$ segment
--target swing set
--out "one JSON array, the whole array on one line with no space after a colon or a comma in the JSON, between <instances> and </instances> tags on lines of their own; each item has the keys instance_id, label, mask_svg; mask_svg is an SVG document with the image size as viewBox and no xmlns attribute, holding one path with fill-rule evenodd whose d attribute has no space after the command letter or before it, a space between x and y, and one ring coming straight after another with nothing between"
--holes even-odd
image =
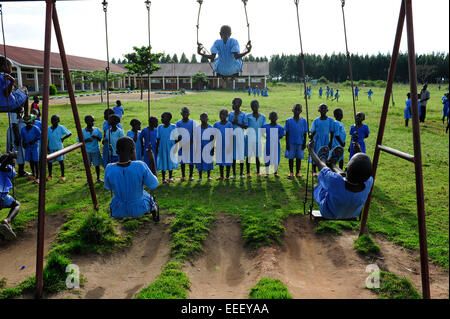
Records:
<instances>
[{"instance_id":1,"label":"swing set","mask_svg":"<svg viewBox=\"0 0 450 319\"><path fill-rule=\"evenodd\" d=\"M417 212L419 227L420 254L423 298L430 299L430 288L428 268L428 260L424 206L423 180L417 90L417 82L412 7L412 0L401 0L401 5L398 23L389 71L380 123L373 161L373 179L375 180L380 153L382 151L409 161L415 164L416 182ZM44 86L43 93L41 147L39 168L41 179L39 186L38 221L36 279L36 298L41 298L43 291L43 272L46 178L46 163L50 160L80 148L82 152L82 156L94 209L98 209L98 204L91 173L74 93L73 89L56 8L56 0L41 0L46 2L44 65ZM405 19L406 18L408 47L410 87L411 94L413 133L414 155L410 155L386 146L382 145L383 138L398 58L401 38ZM50 57L51 29L52 21L59 48L62 65L78 136L80 142L47 156L47 142L50 71ZM299 8L299 0L293 0L297 10L297 16L301 61L308 132L310 137L309 124L309 115L303 46L301 34ZM314 185L311 168L311 201L307 212L310 164L308 160L305 197L303 202L304 214L309 214L311 218L323 219L320 214L312 210L314 200L313 195ZM344 8L346 0L341 0L342 12L347 59L352 90L353 104L353 111L356 124L356 108L351 59L348 47ZM364 234L372 196L373 187L369 195L362 214L360 236ZM105 15L106 44L107 56L106 79L108 82L109 70L109 51L107 21L107 1L103 0L102 4ZM151 58L150 15L151 0L144 0L148 14L148 32L149 52ZM150 118L151 102L150 98L151 86L150 72L148 72L148 87L147 106L148 118ZM203 47L199 41L200 16L203 0L197 0L199 7L197 26L197 44ZM247 14L247 0L243 0L248 30L248 39L250 43L250 27ZM4 47L4 55L6 58L6 50L3 27L3 12L0 7ZM107 107L110 108L109 101L109 85L107 85Z\"/></svg>"}]
</instances>

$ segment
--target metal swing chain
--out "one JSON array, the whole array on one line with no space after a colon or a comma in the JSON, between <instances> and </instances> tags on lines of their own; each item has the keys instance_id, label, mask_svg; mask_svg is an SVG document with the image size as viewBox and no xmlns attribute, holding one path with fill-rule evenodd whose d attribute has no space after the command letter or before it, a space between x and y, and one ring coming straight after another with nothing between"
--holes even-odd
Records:
<instances>
[{"instance_id":1,"label":"metal swing chain","mask_svg":"<svg viewBox=\"0 0 450 319\"><path fill-rule=\"evenodd\" d=\"M151 75L150 77L152 66L151 43L151 32L150 17L151 1L147 0L143 3L145 3L147 9L148 15L148 40L149 52L149 56L150 62L149 60L148 80L148 97L147 106L148 116L147 116L149 123L148 121L148 125L150 128L150 120L149 122L151 112Z\"/></svg>"},{"instance_id":2,"label":"metal swing chain","mask_svg":"<svg viewBox=\"0 0 450 319\"><path fill-rule=\"evenodd\" d=\"M107 95L106 93L107 100L108 118L107 122L108 134L108 162L112 161L111 142L111 131L109 121L110 123L110 114L109 109L110 111L109 88L109 73L110 69L109 54L108 28L107 19L107 12L108 2L105 0L102 3L104 14L105 12L105 31L106 47L107 61L107 65L105 69L106 73Z\"/></svg>"},{"instance_id":3,"label":"metal swing chain","mask_svg":"<svg viewBox=\"0 0 450 319\"><path fill-rule=\"evenodd\" d=\"M201 7L202 9L203 0L197 0L197 1L199 4L198 16L196 28L197 28L197 46L200 46L203 51L209 55L211 54L199 41L199 37L200 21ZM210 60L208 58L208 63L212 71L214 76L215 76L215 72L213 67L211 64Z\"/></svg>"},{"instance_id":4,"label":"metal swing chain","mask_svg":"<svg viewBox=\"0 0 450 319\"><path fill-rule=\"evenodd\" d=\"M242 1L244 5L245 14L246 18L248 33L248 42L251 42L250 35L250 27L247 11L247 4L248 0L242 0Z\"/></svg>"},{"instance_id":5,"label":"metal swing chain","mask_svg":"<svg viewBox=\"0 0 450 319\"><path fill-rule=\"evenodd\" d=\"M304 88L304 93L306 112L307 122L307 126L308 138L310 137L309 122L309 115L308 100L306 92L307 88L306 80L306 76L304 62L304 57L302 41L301 32L300 22L299 9L299 0L294 0L296 7L299 36L301 55L300 54L301 60L302 72ZM307 169L307 176L305 193L305 197L303 202L304 206L304 214L306 214L306 207L308 194L309 174L310 168L310 164L308 160ZM312 190L314 186L313 180L312 181ZM312 206L311 204L310 211L312 210ZM285 142L288 143L288 141Z\"/></svg>"}]
</instances>

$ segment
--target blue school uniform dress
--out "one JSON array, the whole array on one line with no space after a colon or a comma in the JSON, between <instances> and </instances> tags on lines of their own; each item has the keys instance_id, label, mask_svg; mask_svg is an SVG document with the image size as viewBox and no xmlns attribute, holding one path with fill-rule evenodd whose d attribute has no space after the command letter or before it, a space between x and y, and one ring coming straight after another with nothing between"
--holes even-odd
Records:
<instances>
[{"instance_id":1,"label":"blue school uniform dress","mask_svg":"<svg viewBox=\"0 0 450 319\"><path fill-rule=\"evenodd\" d=\"M15 200L10 194L9 196L9 192L13 187L12 180L13 180L16 174L14 167L10 165L6 165L6 170L9 170L7 171L0 171L0 209L3 208L11 207L11 206L15 201Z\"/></svg>"},{"instance_id":2,"label":"blue school uniform dress","mask_svg":"<svg viewBox=\"0 0 450 319\"><path fill-rule=\"evenodd\" d=\"M204 158L203 153L204 148L214 140L214 136L210 136L210 138L204 140L203 137L206 130L212 128L212 126L208 124L207 128L205 129L201 127L199 127L195 128L201 130L200 136L201 140L201 149L199 150L201 153L201 163L196 163L195 166L198 171L210 171L214 169L214 165L212 161L212 151L211 149L210 155L211 161L210 163Z\"/></svg>"},{"instance_id":3,"label":"blue school uniform dress","mask_svg":"<svg viewBox=\"0 0 450 319\"><path fill-rule=\"evenodd\" d=\"M38 144L39 143L35 142L32 144L28 144L32 141L37 138L38 138L38 142L40 140L41 136L41 132L38 127L34 126L33 125L29 131L26 127L23 127L20 133L21 135L21 140L26 143L25 154L25 161L28 162L32 161L34 162L38 162L39 160L39 155Z\"/></svg>"},{"instance_id":4,"label":"blue school uniform dress","mask_svg":"<svg viewBox=\"0 0 450 319\"><path fill-rule=\"evenodd\" d=\"M359 216L373 184L373 178L371 177L364 183L365 189L360 192L351 192L345 188L345 180L340 174L333 172L330 168L326 167L320 171L318 178L318 184L314 189L314 197L320 208L321 215L325 218L330 219L338 219L353 218Z\"/></svg>"},{"instance_id":5,"label":"blue school uniform dress","mask_svg":"<svg viewBox=\"0 0 450 319\"><path fill-rule=\"evenodd\" d=\"M143 151L142 144L140 139L140 135L141 133L139 130L136 134L134 131L131 130L127 132L127 136L134 140L136 139L135 143L136 159L141 161L143 157L142 152Z\"/></svg>"},{"instance_id":6,"label":"blue school uniform dress","mask_svg":"<svg viewBox=\"0 0 450 319\"><path fill-rule=\"evenodd\" d=\"M111 145L112 149L110 161L108 164L111 163L117 162L119 161L119 157L116 151L117 151L117 147L116 146L117 142L121 137L125 136L123 131L121 128L117 128L116 132L111 130L111 133L109 133L109 128L106 132L104 137L105 141L105 146L106 144L108 148L108 142L109 138L111 139L109 144Z\"/></svg>"},{"instance_id":7,"label":"blue school uniform dress","mask_svg":"<svg viewBox=\"0 0 450 319\"><path fill-rule=\"evenodd\" d=\"M290 148L289 152L286 148L285 154L285 158L292 159L304 159L304 151L302 147L305 142L304 139L304 134L306 134L308 129L307 126L307 121L302 117L297 121L292 117L286 121L284 129L286 133L289 133L289 140L285 142L290 144Z\"/></svg>"},{"instance_id":8,"label":"blue school uniform dress","mask_svg":"<svg viewBox=\"0 0 450 319\"><path fill-rule=\"evenodd\" d=\"M120 117L121 120L124 113L124 108L121 106L117 106L117 105L113 107L113 109L114 113Z\"/></svg>"},{"instance_id":9,"label":"blue school uniform dress","mask_svg":"<svg viewBox=\"0 0 450 319\"><path fill-rule=\"evenodd\" d=\"M157 167L157 159L158 161L157 154L158 156L156 147L157 143L157 128L153 128L155 129L151 130L147 127L145 127L142 131L140 135L140 138L144 140L143 150L144 154L143 155L143 160L150 168L150 161L147 155L147 154L146 150L149 148L149 144L150 146L154 156L155 164Z\"/></svg>"},{"instance_id":10,"label":"blue school uniform dress","mask_svg":"<svg viewBox=\"0 0 450 319\"><path fill-rule=\"evenodd\" d=\"M23 91L19 90L13 90L9 96L8 99L5 95L4 91L10 83L9 79L6 83L4 76L0 74L0 111L3 112L13 111L17 109L23 105L27 98L27 96ZM8 106L8 100L9 102L9 109Z\"/></svg>"},{"instance_id":11,"label":"blue school uniform dress","mask_svg":"<svg viewBox=\"0 0 450 319\"><path fill-rule=\"evenodd\" d=\"M213 127L217 129L219 134L222 135L217 137L216 142L215 154L216 156L216 166L232 166L232 152L231 141L227 141L226 129L233 129L233 125L228 121L223 125L220 121L215 123ZM219 137L221 137L221 144L219 141Z\"/></svg>"},{"instance_id":12,"label":"blue school uniform dress","mask_svg":"<svg viewBox=\"0 0 450 319\"><path fill-rule=\"evenodd\" d=\"M218 54L214 62L214 71L218 74L229 76L241 72L242 68L242 60L235 58L233 53L240 53L239 44L237 40L233 38L229 38L225 44L222 39L220 39L215 41L211 49L211 54Z\"/></svg>"},{"instance_id":13,"label":"blue school uniform dress","mask_svg":"<svg viewBox=\"0 0 450 319\"><path fill-rule=\"evenodd\" d=\"M85 143L88 158L90 165L98 166L102 165L102 160L100 152L99 143L98 139L92 138L94 139L90 142ZM101 131L98 127L93 127L93 132L88 132L85 127L82 131L84 140L91 138L94 136L98 137L101 140L103 136ZM79 140L77 137L77 141L79 142Z\"/></svg>"},{"instance_id":14,"label":"blue school uniform dress","mask_svg":"<svg viewBox=\"0 0 450 319\"><path fill-rule=\"evenodd\" d=\"M368 137L370 133L369 128L366 124L363 124L360 128L356 129L357 128L353 125L351 126L350 133L352 143L350 145L350 150L349 161L355 153L353 145L353 136L357 131L358 133L358 142L360 146L362 153L366 153L366 148L364 139Z\"/></svg>"},{"instance_id":15,"label":"blue school uniform dress","mask_svg":"<svg viewBox=\"0 0 450 319\"><path fill-rule=\"evenodd\" d=\"M50 152L50 154L60 150L64 148L63 143L61 140L64 136L71 134L71 133L67 128L62 125L58 125L58 127L56 127L53 131L52 127L48 127L48 148ZM66 157L65 155L61 155L61 156L55 159L50 161L50 162L61 161L65 159Z\"/></svg>"},{"instance_id":16,"label":"blue school uniform dress","mask_svg":"<svg viewBox=\"0 0 450 319\"><path fill-rule=\"evenodd\" d=\"M254 156L258 157L262 156L262 152L261 137L258 129L262 128L266 123L266 117L262 114L258 114L260 115L257 120L253 115L253 113L249 113L247 116L248 128L246 133L245 144L245 156L251 157Z\"/></svg>"},{"instance_id":17,"label":"blue school uniform dress","mask_svg":"<svg viewBox=\"0 0 450 319\"><path fill-rule=\"evenodd\" d=\"M7 131L6 150L9 150L18 153L16 161L16 163L21 165L25 163L25 159L24 158L25 154L25 150L23 148L21 143L18 144L20 145L16 145L16 137L13 131L13 124L17 125L18 130L19 134L19 141L20 143L20 133L22 129L26 126L22 118L18 118L16 113L10 113L11 123Z\"/></svg>"},{"instance_id":18,"label":"blue school uniform dress","mask_svg":"<svg viewBox=\"0 0 450 319\"><path fill-rule=\"evenodd\" d=\"M443 117L448 117L449 115L449 100L446 98L442 100L443 106Z\"/></svg>"},{"instance_id":19,"label":"blue school uniform dress","mask_svg":"<svg viewBox=\"0 0 450 319\"><path fill-rule=\"evenodd\" d=\"M252 88L249 88L248 91L248 95L251 95L252 91Z\"/></svg>"},{"instance_id":20,"label":"blue school uniform dress","mask_svg":"<svg viewBox=\"0 0 450 319\"><path fill-rule=\"evenodd\" d=\"M157 139L159 139L159 146L157 164L157 171L170 171L178 168L178 163L176 157L176 147L173 147L178 136L176 125L171 124L166 128L162 123L157 130ZM173 156L174 162L171 158L171 151ZM174 134L171 132L175 130ZM170 138L172 133L172 139Z\"/></svg>"},{"instance_id":21,"label":"blue school uniform dress","mask_svg":"<svg viewBox=\"0 0 450 319\"><path fill-rule=\"evenodd\" d=\"M104 143L106 144L103 144L102 157L103 167L107 168L106 167L111 161L111 155L109 152L108 147L108 143ZM108 129L108 121L105 120L103 124L102 131L103 129L103 135L105 136ZM119 128L123 130L123 128L121 124L120 123L116 126Z\"/></svg>"},{"instance_id":22,"label":"blue school uniform dress","mask_svg":"<svg viewBox=\"0 0 450 319\"><path fill-rule=\"evenodd\" d=\"M158 181L145 163L141 161L132 161L128 167L121 167L116 163L110 164L106 167L104 175L104 184L106 189L112 191L114 195L110 204L111 217L115 218L134 217L139 217L155 209L155 204L151 195L144 190L144 184L151 190L155 189L158 185Z\"/></svg>"},{"instance_id":23,"label":"blue school uniform dress","mask_svg":"<svg viewBox=\"0 0 450 319\"><path fill-rule=\"evenodd\" d=\"M322 97L323 93L323 89L321 87L319 90L319 97Z\"/></svg>"},{"instance_id":24,"label":"blue school uniform dress","mask_svg":"<svg viewBox=\"0 0 450 319\"><path fill-rule=\"evenodd\" d=\"M404 118L407 119L411 119L412 117L411 105L411 101L412 100L408 99L405 101ZM418 102L419 118L421 115L421 105L419 99Z\"/></svg>"},{"instance_id":25,"label":"blue school uniform dress","mask_svg":"<svg viewBox=\"0 0 450 319\"><path fill-rule=\"evenodd\" d=\"M359 88L355 88L355 97L359 97L358 96L360 89Z\"/></svg>"},{"instance_id":26,"label":"blue school uniform dress","mask_svg":"<svg viewBox=\"0 0 450 319\"><path fill-rule=\"evenodd\" d=\"M285 136L285 129L279 124L273 126L270 124L266 124L263 126L264 130L266 139L265 148L265 159L264 161L266 166L273 165L278 166L280 162L280 154L281 150L280 143L280 139ZM273 139L277 139L272 144L271 140Z\"/></svg>"},{"instance_id":27,"label":"blue school uniform dress","mask_svg":"<svg viewBox=\"0 0 450 319\"><path fill-rule=\"evenodd\" d=\"M186 148L189 144L189 156L186 161L183 160L182 151L181 144L178 154L179 159L181 164L194 164L193 157L193 144L190 144L190 140L188 141L183 141L179 142L184 144ZM193 131L195 127L195 122L189 118L188 122L184 122L181 120L176 123L176 127L178 128L182 128L188 131L189 135L190 136L188 137L193 139ZM178 133L181 135L180 131ZM186 149L185 152L187 151Z\"/></svg>"},{"instance_id":28,"label":"blue school uniform dress","mask_svg":"<svg viewBox=\"0 0 450 319\"><path fill-rule=\"evenodd\" d=\"M334 135L332 143L332 148L339 146L343 147L339 142L337 139L339 136L343 143L345 143L346 137L346 133L344 124L341 122L336 120L334 123ZM342 160L343 160L343 154L338 161L338 162Z\"/></svg>"},{"instance_id":29,"label":"blue school uniform dress","mask_svg":"<svg viewBox=\"0 0 450 319\"><path fill-rule=\"evenodd\" d=\"M236 124L233 124L233 122L235 119L235 112L230 112L227 119L231 123L232 123L234 129L237 136L233 136L233 160L245 160L245 130ZM237 120L240 125L248 126L247 114L243 112L240 112ZM236 132L242 130L242 135ZM239 148L238 145L236 145L239 144Z\"/></svg>"},{"instance_id":30,"label":"blue school uniform dress","mask_svg":"<svg viewBox=\"0 0 450 319\"><path fill-rule=\"evenodd\" d=\"M310 132L317 132L314 136L314 149L315 153L318 153L319 149L324 146L328 146L330 141L329 139L330 135L330 132L334 132L334 126L335 128L334 122L335 122L331 117L327 117L327 119L325 120L321 120L319 116L318 118L317 118L313 121Z\"/></svg>"}]
</instances>

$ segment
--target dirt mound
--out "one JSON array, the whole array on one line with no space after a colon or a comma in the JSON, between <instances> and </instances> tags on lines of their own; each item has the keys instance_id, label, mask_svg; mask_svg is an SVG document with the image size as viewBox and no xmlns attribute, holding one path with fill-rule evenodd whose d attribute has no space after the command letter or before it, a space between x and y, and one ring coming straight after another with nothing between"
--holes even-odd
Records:
<instances>
[{"instance_id":1,"label":"dirt mound","mask_svg":"<svg viewBox=\"0 0 450 319\"><path fill-rule=\"evenodd\" d=\"M27 277L35 274L36 264L37 238L37 221L33 221L23 233L19 234L17 239L13 241L0 241L0 278L7 277L7 287L15 286L21 282ZM44 255L47 254L51 244L55 239L65 221L65 214L60 214L58 215L47 215L46 218L45 228Z\"/></svg>"}]
</instances>

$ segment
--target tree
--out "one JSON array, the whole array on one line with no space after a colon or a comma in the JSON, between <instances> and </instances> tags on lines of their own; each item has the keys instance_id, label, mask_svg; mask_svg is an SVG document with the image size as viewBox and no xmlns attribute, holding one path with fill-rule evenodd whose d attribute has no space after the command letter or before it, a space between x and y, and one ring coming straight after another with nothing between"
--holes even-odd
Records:
<instances>
[{"instance_id":1,"label":"tree","mask_svg":"<svg viewBox=\"0 0 450 319\"><path fill-rule=\"evenodd\" d=\"M198 72L192 76L192 81L195 86L196 90L199 90L204 86L208 84L208 78L205 73L199 72Z\"/></svg>"},{"instance_id":2,"label":"tree","mask_svg":"<svg viewBox=\"0 0 450 319\"><path fill-rule=\"evenodd\" d=\"M172 63L179 63L178 57L177 54L174 54L172 58Z\"/></svg>"},{"instance_id":3,"label":"tree","mask_svg":"<svg viewBox=\"0 0 450 319\"><path fill-rule=\"evenodd\" d=\"M111 61L112 64L116 64L117 63L115 58L113 57Z\"/></svg>"},{"instance_id":4,"label":"tree","mask_svg":"<svg viewBox=\"0 0 450 319\"><path fill-rule=\"evenodd\" d=\"M170 55L168 53L165 58L165 63L172 63L172 59Z\"/></svg>"},{"instance_id":5,"label":"tree","mask_svg":"<svg viewBox=\"0 0 450 319\"><path fill-rule=\"evenodd\" d=\"M209 61L206 57L202 56L201 61L201 63L208 63Z\"/></svg>"},{"instance_id":6,"label":"tree","mask_svg":"<svg viewBox=\"0 0 450 319\"><path fill-rule=\"evenodd\" d=\"M150 57L150 51L148 46L136 47L135 45L133 48L134 52L125 54L128 62L125 66L126 70L127 68L131 74L136 74L140 76L141 81L140 85L141 89L141 101L143 97L143 93L142 76L145 74L151 74L161 68L156 62L162 55L162 53L152 53Z\"/></svg>"},{"instance_id":7,"label":"tree","mask_svg":"<svg viewBox=\"0 0 450 319\"><path fill-rule=\"evenodd\" d=\"M189 63L198 63L197 59L196 54L193 54L191 58L191 62Z\"/></svg>"},{"instance_id":8,"label":"tree","mask_svg":"<svg viewBox=\"0 0 450 319\"><path fill-rule=\"evenodd\" d=\"M181 57L180 59L180 63L189 63L189 61L186 56L184 52L183 52Z\"/></svg>"}]
</instances>

